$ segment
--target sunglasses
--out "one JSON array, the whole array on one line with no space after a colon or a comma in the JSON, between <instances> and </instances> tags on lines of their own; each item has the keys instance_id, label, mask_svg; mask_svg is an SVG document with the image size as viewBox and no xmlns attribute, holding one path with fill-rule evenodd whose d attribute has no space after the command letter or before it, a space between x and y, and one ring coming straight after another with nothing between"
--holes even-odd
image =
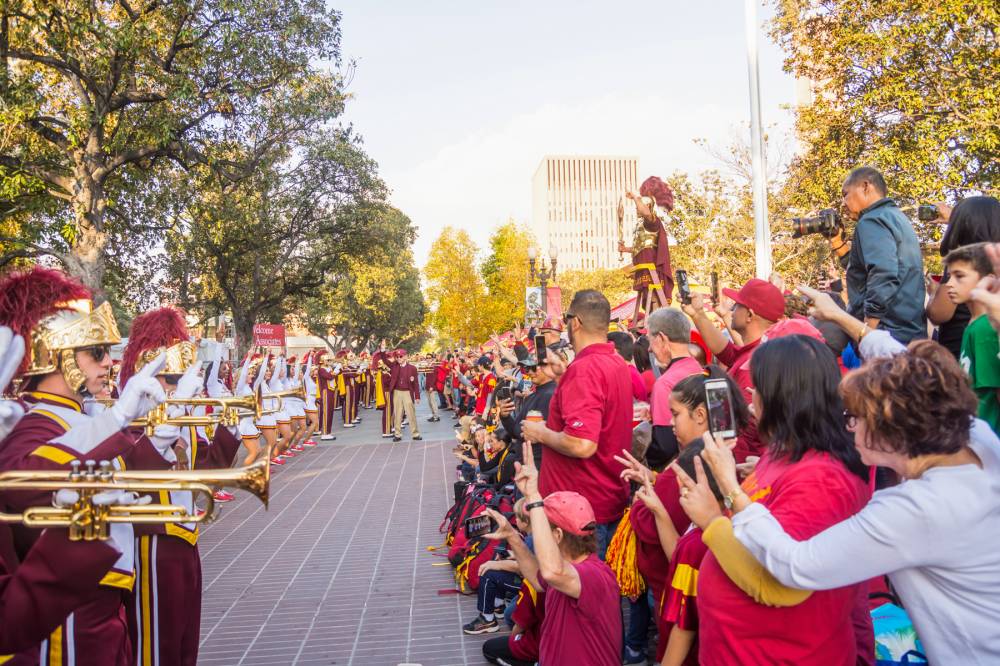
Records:
<instances>
[{"instance_id":1,"label":"sunglasses","mask_svg":"<svg viewBox=\"0 0 1000 666\"><path fill-rule=\"evenodd\" d=\"M562 318L565 325L569 325L570 321L578 316L574 315L576 314L566 312L568 313L564 313L563 317Z\"/></svg>"},{"instance_id":2,"label":"sunglasses","mask_svg":"<svg viewBox=\"0 0 1000 666\"><path fill-rule=\"evenodd\" d=\"M91 356L96 362L100 362L104 360L104 358L110 354L110 345L94 345L92 346L80 348L79 351L85 352L91 355Z\"/></svg>"}]
</instances>

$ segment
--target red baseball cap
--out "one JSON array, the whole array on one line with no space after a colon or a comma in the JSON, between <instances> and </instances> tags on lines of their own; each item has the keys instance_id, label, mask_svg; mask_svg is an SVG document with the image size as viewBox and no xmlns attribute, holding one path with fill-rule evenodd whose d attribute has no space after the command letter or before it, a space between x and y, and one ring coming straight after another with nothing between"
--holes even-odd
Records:
<instances>
[{"instance_id":1,"label":"red baseball cap","mask_svg":"<svg viewBox=\"0 0 1000 666\"><path fill-rule=\"evenodd\" d=\"M596 528L596 518L591 505L587 499L578 493L571 491L557 491L544 498L544 509L546 516L551 524L577 536L585 536L593 533Z\"/></svg>"},{"instance_id":2,"label":"red baseball cap","mask_svg":"<svg viewBox=\"0 0 1000 666\"><path fill-rule=\"evenodd\" d=\"M762 318L771 321L777 321L784 316L785 301L781 291L772 284L764 280L755 278L748 281L738 292L729 288L723 288L723 293L735 302L751 310Z\"/></svg>"}]
</instances>

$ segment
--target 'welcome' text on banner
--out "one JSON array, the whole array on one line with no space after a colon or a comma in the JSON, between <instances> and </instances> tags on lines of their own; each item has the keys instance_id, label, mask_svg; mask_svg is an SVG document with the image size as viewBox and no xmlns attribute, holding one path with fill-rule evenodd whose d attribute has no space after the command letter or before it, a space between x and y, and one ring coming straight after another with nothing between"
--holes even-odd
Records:
<instances>
[{"instance_id":1,"label":"'welcome' text on banner","mask_svg":"<svg viewBox=\"0 0 1000 666\"><path fill-rule=\"evenodd\" d=\"M283 325L267 324L255 324L253 328L253 338L255 346L274 347L284 347L286 344L285 330Z\"/></svg>"}]
</instances>

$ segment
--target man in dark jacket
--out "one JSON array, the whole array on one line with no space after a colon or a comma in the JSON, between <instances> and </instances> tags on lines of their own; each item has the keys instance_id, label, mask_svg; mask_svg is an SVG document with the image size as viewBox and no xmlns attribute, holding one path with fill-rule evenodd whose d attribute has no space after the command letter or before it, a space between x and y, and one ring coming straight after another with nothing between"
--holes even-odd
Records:
<instances>
[{"instance_id":1,"label":"man in dark jacket","mask_svg":"<svg viewBox=\"0 0 1000 666\"><path fill-rule=\"evenodd\" d=\"M839 233L830 239L832 248L847 271L848 311L870 329L880 328L889 331L894 338L905 344L914 339L926 337L925 294L922 258L919 242L909 220L887 195L886 184L881 174L872 167L863 167L853 170L845 181L842 190L844 206L852 217L858 220L851 243L847 243Z\"/></svg>"},{"instance_id":2,"label":"man in dark jacket","mask_svg":"<svg viewBox=\"0 0 1000 666\"><path fill-rule=\"evenodd\" d=\"M549 404L556 388L557 384L552 377L542 370L533 356L524 358L519 363L524 376L532 381L535 388L522 399L515 411L514 400L505 400L498 403L502 425L509 437L512 447L519 460L522 443L521 425L530 411L537 411L541 413L543 420L548 418ZM536 446L533 453L536 467L541 467L542 446Z\"/></svg>"}]
</instances>

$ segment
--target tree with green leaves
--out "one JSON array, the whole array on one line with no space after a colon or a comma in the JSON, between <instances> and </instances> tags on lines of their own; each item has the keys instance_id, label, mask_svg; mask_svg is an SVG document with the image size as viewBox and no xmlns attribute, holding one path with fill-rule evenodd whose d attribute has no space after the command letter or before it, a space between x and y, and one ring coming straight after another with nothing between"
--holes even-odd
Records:
<instances>
[{"instance_id":1,"label":"tree with green leaves","mask_svg":"<svg viewBox=\"0 0 1000 666\"><path fill-rule=\"evenodd\" d=\"M177 173L174 181L176 229L167 235L169 285L179 305L208 314L230 311L241 348L250 343L254 322L279 321L295 309L297 301L335 281L349 277L349 259L369 247L372 205L383 200L386 191L374 165L347 130L330 131L321 137L270 156L249 176L233 184L205 165L187 173Z\"/></svg>"},{"instance_id":2,"label":"tree with green leaves","mask_svg":"<svg viewBox=\"0 0 1000 666\"><path fill-rule=\"evenodd\" d=\"M416 350L423 344L424 334L425 303L420 287L420 275L415 265L411 247L415 237L415 231L409 218L399 210L382 203L364 207L366 243L356 252L344 257L341 268L328 274L329 278L321 287L302 298L297 309L310 332L320 337L332 348L347 346L358 351L374 346L384 339L392 346Z\"/></svg>"},{"instance_id":3,"label":"tree with green leaves","mask_svg":"<svg viewBox=\"0 0 1000 666\"><path fill-rule=\"evenodd\" d=\"M960 0L778 0L771 34L786 51L785 69L814 86L814 100L797 110L797 130L802 152L792 163L785 186L785 200L805 213L838 202L843 179L852 168L866 164L878 168L886 177L892 196L923 203L980 192L1000 192L1000 77L997 27L1000 23L1000 6L995 2L970 2Z\"/></svg>"},{"instance_id":4,"label":"tree with green leaves","mask_svg":"<svg viewBox=\"0 0 1000 666\"><path fill-rule=\"evenodd\" d=\"M18 236L2 236L4 258L55 256L102 299L110 248L149 232L163 232L162 220L136 218L129 206L136 193L157 185L160 169L169 163L183 169L211 169L219 179L235 181L250 175L272 147L316 128L342 111L344 99L340 74L316 65L320 60L339 62L340 17L321 0L240 0L178 0L170 2L133 2L129 0L6 0L0 7L0 97L4 110L0 127L0 214L28 219ZM231 144L253 137L236 151Z\"/></svg>"}]
</instances>

